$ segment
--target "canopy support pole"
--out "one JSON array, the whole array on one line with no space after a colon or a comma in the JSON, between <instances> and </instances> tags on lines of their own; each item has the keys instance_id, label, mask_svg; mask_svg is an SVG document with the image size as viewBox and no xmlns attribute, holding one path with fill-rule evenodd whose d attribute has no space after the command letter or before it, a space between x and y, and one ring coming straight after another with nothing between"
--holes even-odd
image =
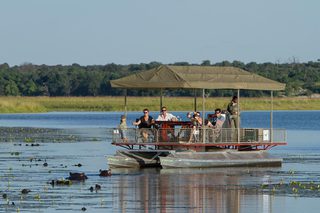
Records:
<instances>
[{"instance_id":1,"label":"canopy support pole","mask_svg":"<svg viewBox=\"0 0 320 213\"><path fill-rule=\"evenodd\" d=\"M273 140L273 91L271 91L271 104L270 119L270 141L272 144Z\"/></svg>"},{"instance_id":2,"label":"canopy support pole","mask_svg":"<svg viewBox=\"0 0 320 213\"><path fill-rule=\"evenodd\" d=\"M205 120L205 89L202 89L202 124L201 124L203 132L202 137L202 142L205 143L205 130L204 126Z\"/></svg>"},{"instance_id":3,"label":"canopy support pole","mask_svg":"<svg viewBox=\"0 0 320 213\"><path fill-rule=\"evenodd\" d=\"M238 115L237 124L237 128L238 126L237 131L237 140L239 144L240 142L240 89L238 89L237 92L238 101L237 105L238 103L237 112L237 117Z\"/></svg>"},{"instance_id":4,"label":"canopy support pole","mask_svg":"<svg viewBox=\"0 0 320 213\"><path fill-rule=\"evenodd\" d=\"M126 88L124 92L125 94L124 100L125 104L124 109L125 113L124 111L125 116L127 116L127 90Z\"/></svg>"},{"instance_id":5,"label":"canopy support pole","mask_svg":"<svg viewBox=\"0 0 320 213\"><path fill-rule=\"evenodd\" d=\"M197 110L197 91L198 90L194 89L194 112L198 111Z\"/></svg>"},{"instance_id":6,"label":"canopy support pole","mask_svg":"<svg viewBox=\"0 0 320 213\"><path fill-rule=\"evenodd\" d=\"M161 111L163 104L163 90L161 87L160 92L160 111Z\"/></svg>"}]
</instances>

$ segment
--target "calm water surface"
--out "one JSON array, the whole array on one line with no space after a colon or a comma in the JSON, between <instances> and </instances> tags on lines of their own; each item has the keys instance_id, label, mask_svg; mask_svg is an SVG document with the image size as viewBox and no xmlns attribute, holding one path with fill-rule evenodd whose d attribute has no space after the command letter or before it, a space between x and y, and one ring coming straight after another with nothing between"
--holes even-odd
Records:
<instances>
[{"instance_id":1,"label":"calm water surface","mask_svg":"<svg viewBox=\"0 0 320 213\"><path fill-rule=\"evenodd\" d=\"M296 192L290 184L294 181L304 184L312 182L316 185L320 183L320 172L319 168L320 156L320 111L280 111L274 113L274 128L287 128L287 134L288 146L274 148L269 152L285 159L281 168L178 169L113 170L113 175L109 177L99 177L99 169L108 169L105 156L114 154L117 148L110 145L111 139L109 128L115 127L118 123L121 113L55 113L33 114L0 114L0 194L0 212L81 212L81 208L85 207L87 212L245 212L318 212L317 206L319 201L320 193L319 189L300 189ZM269 112L242 112L242 127L269 127ZM52 186L47 182L68 177L69 172L85 172L89 178L84 182L74 183L69 186ZM128 125L142 114L140 112L128 114ZM101 184L101 190L90 192L89 188L97 184ZM25 187L32 191L27 194L20 194ZM176 113L184 120L186 113ZM156 116L155 112L150 115ZM81 167L77 166L80 162Z\"/></svg>"}]
</instances>

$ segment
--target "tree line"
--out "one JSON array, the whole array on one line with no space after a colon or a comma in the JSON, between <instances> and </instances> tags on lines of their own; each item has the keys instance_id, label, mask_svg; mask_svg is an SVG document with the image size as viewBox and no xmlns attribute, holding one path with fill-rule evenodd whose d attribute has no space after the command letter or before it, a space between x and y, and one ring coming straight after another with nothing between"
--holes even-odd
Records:
<instances>
[{"instance_id":1,"label":"tree line","mask_svg":"<svg viewBox=\"0 0 320 213\"><path fill-rule=\"evenodd\" d=\"M79 66L79 64L65 65L56 65L52 66L46 65L36 65L29 63L11 67L6 63L0 64L0 96L114 96L123 95L123 90L111 88L110 81L133 73L158 67L162 63L156 62L133 64L125 65L115 64ZM190 64L187 62L178 62L169 65L191 65L214 66L231 66L240 68L245 70L286 84L286 88L284 92L277 92L275 96L287 96L310 95L314 93L320 93L320 61L303 63L255 63L256 62L245 63L238 61L231 62L227 61L211 64L209 60L205 60L200 64ZM136 96L148 96L159 95L159 90L129 90L127 95ZM194 90L187 90L177 89L175 90L166 90L164 95L173 96L194 96ZM208 90L206 95L211 96L230 96L235 92L228 90ZM262 91L243 91L241 96L252 96L256 97L267 95Z\"/></svg>"}]
</instances>

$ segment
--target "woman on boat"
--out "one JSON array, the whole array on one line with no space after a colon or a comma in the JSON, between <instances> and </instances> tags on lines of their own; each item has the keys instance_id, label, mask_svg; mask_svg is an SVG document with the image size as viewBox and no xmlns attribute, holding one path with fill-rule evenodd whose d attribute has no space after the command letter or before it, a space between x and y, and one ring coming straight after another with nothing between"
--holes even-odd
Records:
<instances>
[{"instance_id":1,"label":"woman on boat","mask_svg":"<svg viewBox=\"0 0 320 213\"><path fill-rule=\"evenodd\" d=\"M138 126L141 131L142 138L143 142L147 142L148 140L149 133L149 129L153 126L155 122L152 116L149 115L149 111L147 108L143 110L144 115L139 118L136 122L133 122L133 125Z\"/></svg>"},{"instance_id":2,"label":"woman on boat","mask_svg":"<svg viewBox=\"0 0 320 213\"><path fill-rule=\"evenodd\" d=\"M200 135L199 129L202 125L202 120L200 114L200 112L194 112L192 118L190 119L192 124L192 127L190 137L188 142L191 143L189 142L194 142L194 143L199 141L199 133ZM189 117L188 114L187 116Z\"/></svg>"}]
</instances>

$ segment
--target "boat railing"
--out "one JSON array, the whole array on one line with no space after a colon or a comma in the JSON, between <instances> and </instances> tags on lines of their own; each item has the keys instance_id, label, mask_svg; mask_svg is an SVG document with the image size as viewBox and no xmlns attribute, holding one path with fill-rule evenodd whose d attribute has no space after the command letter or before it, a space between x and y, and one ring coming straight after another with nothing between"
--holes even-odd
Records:
<instances>
[{"instance_id":1,"label":"boat railing","mask_svg":"<svg viewBox=\"0 0 320 213\"><path fill-rule=\"evenodd\" d=\"M224 128L216 129L207 127L201 128L193 128L154 128L146 129L128 128L124 130L118 129L113 129L112 141L113 143L122 144L149 144L153 143L158 145L171 143L184 144L234 144L238 143L247 144L265 144L286 143L286 129L254 128L243 128L239 129L231 128ZM238 138L238 130L240 134Z\"/></svg>"}]
</instances>

